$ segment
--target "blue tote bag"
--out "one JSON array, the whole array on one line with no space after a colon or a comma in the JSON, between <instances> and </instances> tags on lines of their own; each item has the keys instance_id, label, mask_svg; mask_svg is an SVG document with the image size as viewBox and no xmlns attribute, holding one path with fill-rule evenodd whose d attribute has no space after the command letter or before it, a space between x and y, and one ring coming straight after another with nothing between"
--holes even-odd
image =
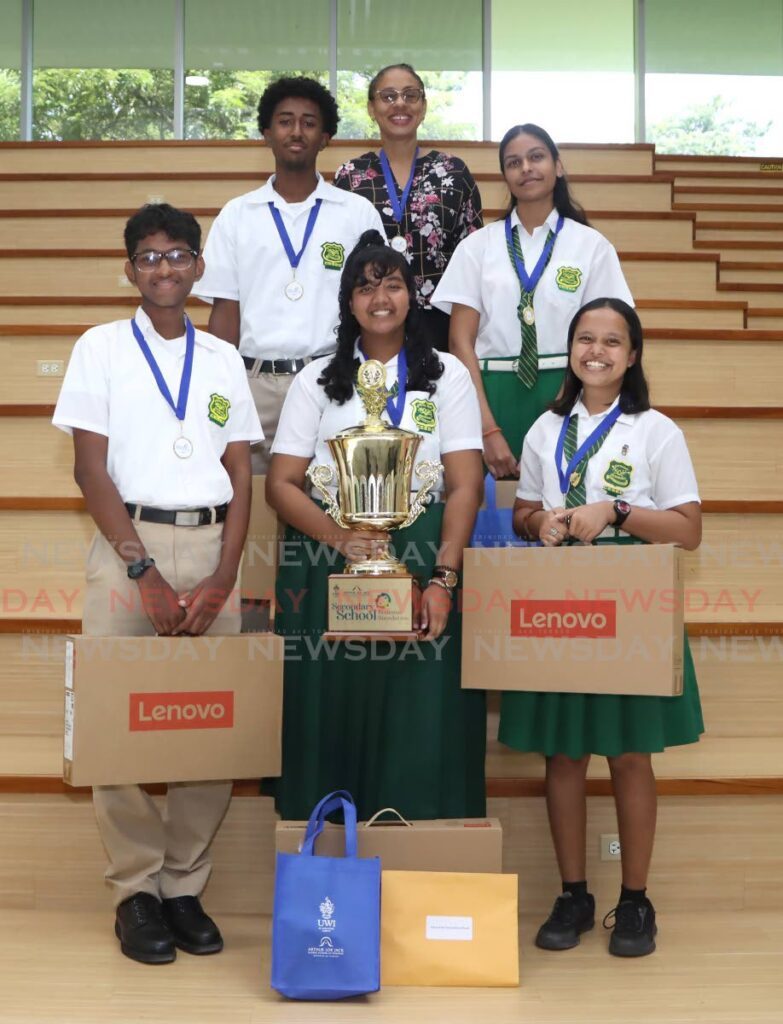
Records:
<instances>
[{"instance_id":1,"label":"blue tote bag","mask_svg":"<svg viewBox=\"0 0 783 1024\"><path fill-rule=\"evenodd\" d=\"M470 547L482 548L516 546L522 547L536 546L537 542L524 541L514 533L512 525L513 508L497 508L496 489L496 481L490 472L485 478L485 508L479 509L470 542Z\"/></svg>"},{"instance_id":2,"label":"blue tote bag","mask_svg":"<svg viewBox=\"0 0 783 1024\"><path fill-rule=\"evenodd\" d=\"M323 798L311 813L300 854L277 853L272 935L271 987L291 999L329 1000L376 992L380 986L380 895L381 867L380 858L357 858L356 809L351 795L344 791L336 791ZM345 857L316 856L314 845L328 814L342 807L345 824Z\"/></svg>"}]
</instances>

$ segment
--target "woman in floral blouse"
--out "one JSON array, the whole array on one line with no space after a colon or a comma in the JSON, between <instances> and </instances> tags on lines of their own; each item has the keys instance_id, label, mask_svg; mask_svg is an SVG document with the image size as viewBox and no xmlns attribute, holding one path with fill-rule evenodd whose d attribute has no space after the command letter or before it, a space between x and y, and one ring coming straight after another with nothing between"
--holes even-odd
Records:
<instances>
[{"instance_id":1,"label":"woman in floral blouse","mask_svg":"<svg viewBox=\"0 0 783 1024\"><path fill-rule=\"evenodd\" d=\"M448 316L430 305L430 299L458 243L483 225L480 193L473 178L462 159L434 150L424 153L418 148L417 131L426 114L425 90L422 80L409 64L397 64L381 69L370 82L368 93L368 112L378 125L382 146L379 152L369 152L340 166L335 177L336 186L362 194L379 210L390 244L404 254L414 273L421 328L429 344L442 351L448 351Z\"/></svg>"}]
</instances>

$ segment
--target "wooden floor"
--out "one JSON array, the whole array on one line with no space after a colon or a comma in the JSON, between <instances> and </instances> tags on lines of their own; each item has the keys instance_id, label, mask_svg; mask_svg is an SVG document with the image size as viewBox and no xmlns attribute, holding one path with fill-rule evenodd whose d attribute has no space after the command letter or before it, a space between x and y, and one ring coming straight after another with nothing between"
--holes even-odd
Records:
<instances>
[{"instance_id":1,"label":"wooden floor","mask_svg":"<svg viewBox=\"0 0 783 1024\"><path fill-rule=\"evenodd\" d=\"M3 912L0 945L0 1019L3 1024L55 1022L59 1024L139 1024L181 1024L329 1024L333 1022L431 1024L490 1022L505 1024L780 1024L783 1014L783 915L774 912L704 913L697 916L673 912L661 917L657 952L649 958L626 962L607 955L607 933L599 926L583 939L581 947L564 953L544 953L531 945L539 920L523 916L521 923L521 986L517 989L435 989L389 988L371 997L328 1004L289 1003L269 989L269 918L238 915L220 917L227 947L221 955L198 959L181 953L175 964L153 967L138 965L123 957L113 936L110 914L33 911Z\"/></svg>"}]
</instances>

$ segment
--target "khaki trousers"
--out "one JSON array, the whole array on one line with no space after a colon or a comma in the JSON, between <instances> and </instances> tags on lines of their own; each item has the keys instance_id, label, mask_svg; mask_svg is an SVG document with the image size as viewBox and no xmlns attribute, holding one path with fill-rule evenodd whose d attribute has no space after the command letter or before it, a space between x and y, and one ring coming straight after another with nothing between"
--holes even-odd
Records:
<instances>
[{"instance_id":1,"label":"khaki trousers","mask_svg":"<svg viewBox=\"0 0 783 1024\"><path fill-rule=\"evenodd\" d=\"M263 475L267 473L271 456L270 451L275 435L284 401L296 375L267 373L254 376L248 375L248 381L264 434L264 441L251 447L251 457L252 471L254 475Z\"/></svg>"},{"instance_id":2,"label":"khaki trousers","mask_svg":"<svg viewBox=\"0 0 783 1024\"><path fill-rule=\"evenodd\" d=\"M109 863L105 876L117 904L140 890L162 898L201 894L211 871L209 847L229 805L232 781L169 784L161 813L153 799L137 785L94 787L93 796L95 812ZM142 608L138 585L127 578L125 564L99 532L93 541L87 560L83 634L94 636L133 636L154 635L154 628ZM214 571L220 559L223 525L187 528L140 522L135 527L165 580L178 592L185 592ZM228 635L240 632L239 594L235 591L210 627L209 634Z\"/></svg>"}]
</instances>

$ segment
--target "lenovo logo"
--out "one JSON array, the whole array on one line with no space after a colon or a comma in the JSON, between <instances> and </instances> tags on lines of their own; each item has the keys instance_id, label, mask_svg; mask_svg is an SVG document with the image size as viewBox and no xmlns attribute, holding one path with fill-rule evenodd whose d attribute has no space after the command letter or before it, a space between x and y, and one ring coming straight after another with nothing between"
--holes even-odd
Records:
<instances>
[{"instance_id":1,"label":"lenovo logo","mask_svg":"<svg viewBox=\"0 0 783 1024\"><path fill-rule=\"evenodd\" d=\"M232 728L234 723L234 691L215 691L211 692L178 692L130 693L129 730L136 731Z\"/></svg>"},{"instance_id":2,"label":"lenovo logo","mask_svg":"<svg viewBox=\"0 0 783 1024\"><path fill-rule=\"evenodd\" d=\"M616 601L566 600L517 600L511 602L511 637L614 638L616 634Z\"/></svg>"}]
</instances>

